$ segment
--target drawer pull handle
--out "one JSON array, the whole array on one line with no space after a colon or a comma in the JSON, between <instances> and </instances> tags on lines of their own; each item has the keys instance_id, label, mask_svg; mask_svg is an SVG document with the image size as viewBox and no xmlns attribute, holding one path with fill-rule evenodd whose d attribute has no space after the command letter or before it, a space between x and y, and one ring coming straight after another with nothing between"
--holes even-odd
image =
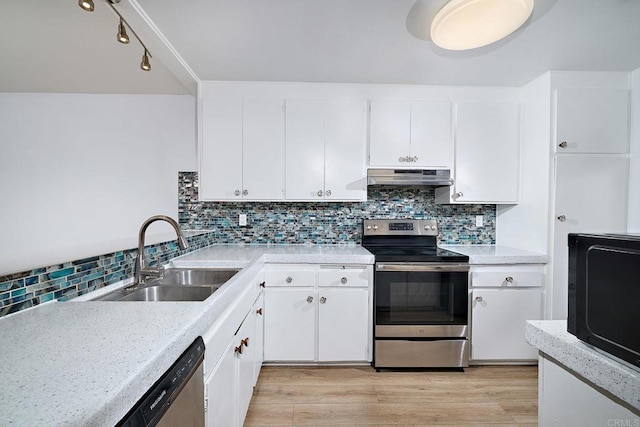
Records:
<instances>
[{"instance_id":1,"label":"drawer pull handle","mask_svg":"<svg viewBox=\"0 0 640 427\"><path fill-rule=\"evenodd\" d=\"M288 276L290 277L288 277L285 279L286 283L292 283L292 279L293 281L292 277Z\"/></svg>"},{"instance_id":2,"label":"drawer pull handle","mask_svg":"<svg viewBox=\"0 0 640 427\"><path fill-rule=\"evenodd\" d=\"M341 283L344 284L346 284L348 281L347 277L342 277L341 279Z\"/></svg>"},{"instance_id":3,"label":"drawer pull handle","mask_svg":"<svg viewBox=\"0 0 640 427\"><path fill-rule=\"evenodd\" d=\"M475 301L479 303L482 302L483 302L483 297L481 296L477 296L475 299Z\"/></svg>"},{"instance_id":4,"label":"drawer pull handle","mask_svg":"<svg viewBox=\"0 0 640 427\"><path fill-rule=\"evenodd\" d=\"M243 346L241 342L241 344L242 345L235 347L235 353L240 354L242 354L242 348Z\"/></svg>"},{"instance_id":5,"label":"drawer pull handle","mask_svg":"<svg viewBox=\"0 0 640 427\"><path fill-rule=\"evenodd\" d=\"M309 303L312 303L313 301L313 297L311 296L307 296L309 297L305 300Z\"/></svg>"},{"instance_id":6,"label":"drawer pull handle","mask_svg":"<svg viewBox=\"0 0 640 427\"><path fill-rule=\"evenodd\" d=\"M249 337L244 338L246 339L241 340L241 346L245 346L248 347L249 345Z\"/></svg>"},{"instance_id":7,"label":"drawer pull handle","mask_svg":"<svg viewBox=\"0 0 640 427\"><path fill-rule=\"evenodd\" d=\"M505 278L506 282L511 283L513 283L514 280L513 277L509 276Z\"/></svg>"},{"instance_id":8,"label":"drawer pull handle","mask_svg":"<svg viewBox=\"0 0 640 427\"><path fill-rule=\"evenodd\" d=\"M321 297L320 299L320 303L323 304L325 304L327 299L325 298L327 297Z\"/></svg>"},{"instance_id":9,"label":"drawer pull handle","mask_svg":"<svg viewBox=\"0 0 640 427\"><path fill-rule=\"evenodd\" d=\"M256 312L258 315L262 315L263 314L263 310L262 308L258 308L260 309L256 310Z\"/></svg>"},{"instance_id":10,"label":"drawer pull handle","mask_svg":"<svg viewBox=\"0 0 640 427\"><path fill-rule=\"evenodd\" d=\"M267 282L262 281L264 282L262 282L258 285L263 288L265 287L266 283Z\"/></svg>"}]
</instances>

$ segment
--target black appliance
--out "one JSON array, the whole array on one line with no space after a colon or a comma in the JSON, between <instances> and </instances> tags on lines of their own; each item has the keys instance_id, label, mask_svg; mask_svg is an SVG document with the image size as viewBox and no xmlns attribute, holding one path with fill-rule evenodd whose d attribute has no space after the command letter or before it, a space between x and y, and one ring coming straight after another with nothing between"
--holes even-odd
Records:
<instances>
[{"instance_id":1,"label":"black appliance","mask_svg":"<svg viewBox=\"0 0 640 427\"><path fill-rule=\"evenodd\" d=\"M374 343L373 366L378 370L382 368L459 368L468 366L469 353L468 330L468 290L469 274L468 257L437 247L438 228L435 220L374 220L363 220L363 246L375 256L374 286Z\"/></svg>"},{"instance_id":2,"label":"black appliance","mask_svg":"<svg viewBox=\"0 0 640 427\"><path fill-rule=\"evenodd\" d=\"M640 299L640 235L570 233L568 237L569 258L568 273L568 332L580 339L635 366L640 368L640 312L638 308Z\"/></svg>"}]
</instances>

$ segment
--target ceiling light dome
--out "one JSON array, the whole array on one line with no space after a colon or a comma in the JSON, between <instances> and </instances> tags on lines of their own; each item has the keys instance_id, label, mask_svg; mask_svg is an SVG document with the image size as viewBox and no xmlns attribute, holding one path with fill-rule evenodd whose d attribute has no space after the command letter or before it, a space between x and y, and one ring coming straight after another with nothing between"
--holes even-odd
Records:
<instances>
[{"instance_id":1,"label":"ceiling light dome","mask_svg":"<svg viewBox=\"0 0 640 427\"><path fill-rule=\"evenodd\" d=\"M485 46L495 42L507 36L524 24L533 11L534 0L451 0L440 9L434 18L431 27L431 37L435 44L442 48L452 50L465 50Z\"/></svg>"}]
</instances>

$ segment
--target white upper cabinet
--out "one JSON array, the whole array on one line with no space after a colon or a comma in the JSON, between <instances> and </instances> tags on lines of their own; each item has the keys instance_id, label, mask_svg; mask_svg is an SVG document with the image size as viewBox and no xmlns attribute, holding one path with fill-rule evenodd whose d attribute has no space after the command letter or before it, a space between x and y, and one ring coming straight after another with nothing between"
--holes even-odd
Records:
<instances>
[{"instance_id":1,"label":"white upper cabinet","mask_svg":"<svg viewBox=\"0 0 640 427\"><path fill-rule=\"evenodd\" d=\"M226 97L202 99L200 163L200 185L199 194L201 200L219 200L224 201L247 200L282 200L284 196L284 101L279 99L245 99Z\"/></svg>"},{"instance_id":2,"label":"white upper cabinet","mask_svg":"<svg viewBox=\"0 0 640 427\"><path fill-rule=\"evenodd\" d=\"M451 103L434 101L372 100L370 106L369 167L410 167L433 168L452 168L452 158Z\"/></svg>"},{"instance_id":3,"label":"white upper cabinet","mask_svg":"<svg viewBox=\"0 0 640 427\"><path fill-rule=\"evenodd\" d=\"M456 103L455 134L455 153L454 184L450 187L436 187L436 203L490 203L503 204L518 203L519 147L520 136L519 127L519 105L514 103L494 103L474 102L474 103Z\"/></svg>"},{"instance_id":4,"label":"white upper cabinet","mask_svg":"<svg viewBox=\"0 0 640 427\"><path fill-rule=\"evenodd\" d=\"M286 199L299 201L348 200L366 200L366 175L365 164L366 142L366 103L362 100L286 100Z\"/></svg>"},{"instance_id":5,"label":"white upper cabinet","mask_svg":"<svg viewBox=\"0 0 640 427\"><path fill-rule=\"evenodd\" d=\"M555 140L554 149L558 153L627 153L629 145L629 95L628 90L609 88L559 88L555 93L556 103L555 126Z\"/></svg>"}]
</instances>

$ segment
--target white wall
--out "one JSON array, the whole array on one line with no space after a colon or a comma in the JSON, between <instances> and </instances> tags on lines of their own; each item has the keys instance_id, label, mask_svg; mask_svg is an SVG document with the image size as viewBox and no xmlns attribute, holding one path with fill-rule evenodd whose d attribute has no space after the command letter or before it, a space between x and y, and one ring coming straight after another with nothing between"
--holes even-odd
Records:
<instances>
[{"instance_id":1,"label":"white wall","mask_svg":"<svg viewBox=\"0 0 640 427\"><path fill-rule=\"evenodd\" d=\"M522 88L521 111L520 184L519 204L515 205L498 205L496 224L496 244L547 254L548 248L549 198L550 136L551 105L550 100L550 73L546 73L526 85Z\"/></svg>"},{"instance_id":2,"label":"white wall","mask_svg":"<svg viewBox=\"0 0 640 427\"><path fill-rule=\"evenodd\" d=\"M631 111L630 156L629 203L628 218L628 232L640 233L640 68L631 74Z\"/></svg>"},{"instance_id":3,"label":"white wall","mask_svg":"<svg viewBox=\"0 0 640 427\"><path fill-rule=\"evenodd\" d=\"M1 93L0 101L0 275L100 254L135 247L139 227L146 218L156 213L177 217L177 172L181 170L196 170L196 106L194 97L174 95L114 95ZM150 242L173 239L167 224L157 224L149 228Z\"/></svg>"}]
</instances>

